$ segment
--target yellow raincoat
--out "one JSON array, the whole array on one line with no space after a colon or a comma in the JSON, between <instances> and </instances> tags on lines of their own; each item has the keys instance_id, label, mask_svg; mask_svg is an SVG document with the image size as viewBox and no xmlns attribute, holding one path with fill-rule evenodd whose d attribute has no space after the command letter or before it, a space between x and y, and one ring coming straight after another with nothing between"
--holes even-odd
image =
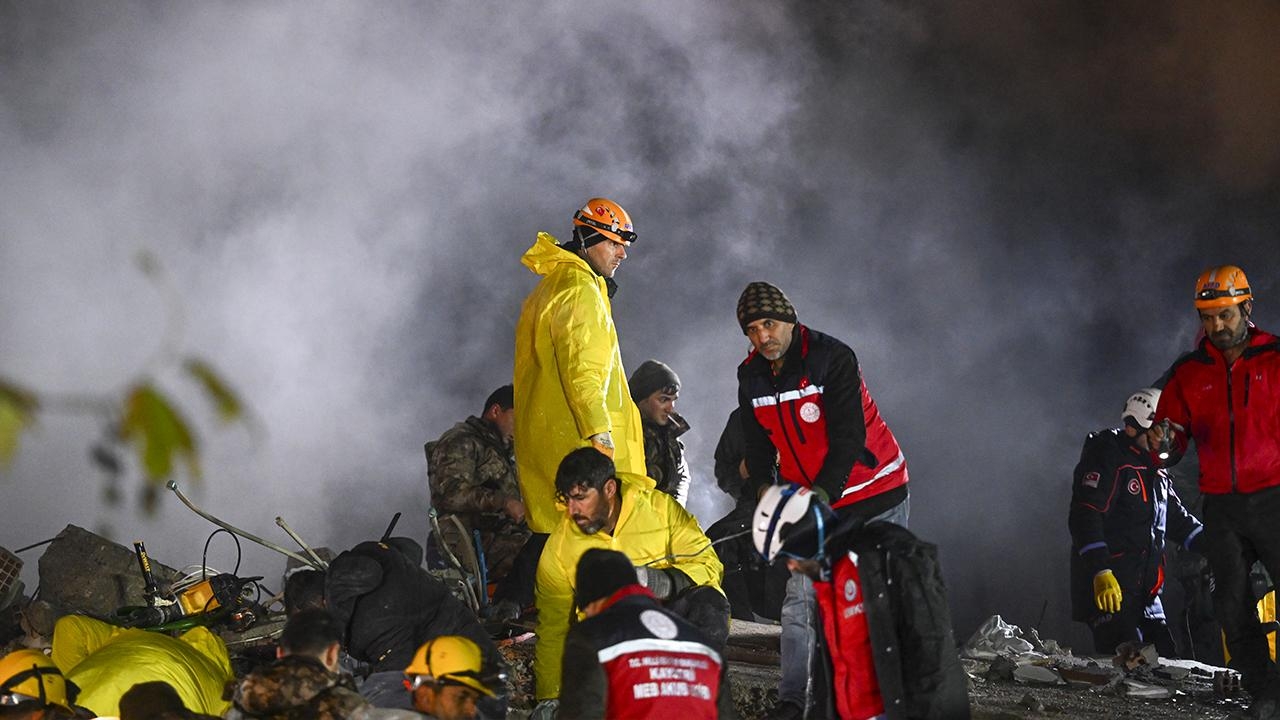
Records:
<instances>
[{"instance_id":1,"label":"yellow raincoat","mask_svg":"<svg viewBox=\"0 0 1280 720\"><path fill-rule=\"evenodd\" d=\"M622 502L618 523L612 536L603 531L585 535L566 513L562 512L560 522L550 535L537 567L536 604L539 612L535 653L536 696L538 700L558 698L561 686L561 662L572 609L577 562L584 552L592 547L621 551L637 565L651 564L655 568L677 568L687 575L695 585L708 585L720 590L724 567L696 519L670 496L653 488L653 481L647 477L619 473Z\"/></svg>"},{"instance_id":2,"label":"yellow raincoat","mask_svg":"<svg viewBox=\"0 0 1280 720\"><path fill-rule=\"evenodd\" d=\"M102 716L117 716L119 699L133 684L158 680L166 682L175 689L187 708L195 712L219 716L230 707L230 702L222 699L224 685L234 678L226 647L222 640L204 627L193 628L178 638L140 629L123 629L86 616L70 615L59 619L55 625L52 646L52 659L68 680L73 681L82 690L76 702Z\"/></svg>"},{"instance_id":3,"label":"yellow raincoat","mask_svg":"<svg viewBox=\"0 0 1280 720\"><path fill-rule=\"evenodd\" d=\"M527 511L527 524L533 532L550 533L564 514L564 507L556 502L554 480L559 463L571 450L591 444L586 438L609 430L615 445L614 463L619 471L645 476L643 433L639 412L631 398L605 283L580 256L557 247L555 237L540 232L535 243L524 255L521 262L543 278L524 302L516 329L514 368L515 450L518 477Z\"/></svg>"}]
</instances>

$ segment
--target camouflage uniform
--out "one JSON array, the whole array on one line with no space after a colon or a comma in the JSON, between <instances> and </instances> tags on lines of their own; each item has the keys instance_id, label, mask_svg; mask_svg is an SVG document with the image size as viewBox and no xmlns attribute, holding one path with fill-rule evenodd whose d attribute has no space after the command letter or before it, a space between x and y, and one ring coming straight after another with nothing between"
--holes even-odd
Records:
<instances>
[{"instance_id":1,"label":"camouflage uniform","mask_svg":"<svg viewBox=\"0 0 1280 720\"><path fill-rule=\"evenodd\" d=\"M444 520L447 515L455 515L467 531L467 544L474 544L470 537L476 529L480 531L489 581L493 582L507 575L516 556L531 533L524 522L516 523L505 513L504 506L508 499L522 499L516 477L512 447L501 438L494 427L480 418L472 416L444 433L439 439L425 445L432 504L441 516L441 531L448 546L457 556L463 541L454 523Z\"/></svg>"},{"instance_id":2,"label":"camouflage uniform","mask_svg":"<svg viewBox=\"0 0 1280 720\"><path fill-rule=\"evenodd\" d=\"M688 465L685 459L683 443L677 438L691 428L683 417L672 411L669 423L665 426L660 426L645 419L642 423L645 451L646 474L656 482L657 489L674 497L682 506L686 505L690 480Z\"/></svg>"},{"instance_id":3,"label":"camouflage uniform","mask_svg":"<svg viewBox=\"0 0 1280 720\"><path fill-rule=\"evenodd\" d=\"M253 718L276 720L341 720L360 716L370 708L369 703L357 692L350 676L331 673L317 659L291 654L249 674L235 686L232 698L234 707L225 716L231 720Z\"/></svg>"}]
</instances>

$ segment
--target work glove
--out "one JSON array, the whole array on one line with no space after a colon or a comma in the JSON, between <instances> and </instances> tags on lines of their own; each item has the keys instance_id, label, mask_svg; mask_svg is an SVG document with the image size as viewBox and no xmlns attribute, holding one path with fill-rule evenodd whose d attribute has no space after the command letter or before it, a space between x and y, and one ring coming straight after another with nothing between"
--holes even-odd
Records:
<instances>
[{"instance_id":1,"label":"work glove","mask_svg":"<svg viewBox=\"0 0 1280 720\"><path fill-rule=\"evenodd\" d=\"M661 569L654 569L642 566L636 566L635 570L640 584L650 590L657 599L664 600L670 597L674 590L674 583L671 577Z\"/></svg>"},{"instance_id":2,"label":"work glove","mask_svg":"<svg viewBox=\"0 0 1280 720\"><path fill-rule=\"evenodd\" d=\"M1093 587L1095 603L1098 609L1106 613L1116 613L1120 610L1122 599L1122 592L1118 582L1110 568L1096 574L1093 579Z\"/></svg>"},{"instance_id":3,"label":"work glove","mask_svg":"<svg viewBox=\"0 0 1280 720\"><path fill-rule=\"evenodd\" d=\"M587 438L596 449L611 459L614 457L614 445L610 431L606 431L592 435Z\"/></svg>"},{"instance_id":4,"label":"work glove","mask_svg":"<svg viewBox=\"0 0 1280 720\"><path fill-rule=\"evenodd\" d=\"M554 720L557 714L559 702L557 698L539 701L529 716L529 720Z\"/></svg>"}]
</instances>

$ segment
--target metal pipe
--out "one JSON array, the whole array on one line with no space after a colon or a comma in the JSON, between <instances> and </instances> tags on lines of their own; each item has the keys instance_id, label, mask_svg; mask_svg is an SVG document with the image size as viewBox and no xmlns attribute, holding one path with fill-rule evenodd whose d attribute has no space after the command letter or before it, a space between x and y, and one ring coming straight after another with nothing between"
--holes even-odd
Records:
<instances>
[{"instance_id":1,"label":"metal pipe","mask_svg":"<svg viewBox=\"0 0 1280 720\"><path fill-rule=\"evenodd\" d=\"M181 491L174 480L169 480L166 485L188 508L198 515L212 523L227 530L227 531L294 559L310 567L322 571L326 569L323 565L318 565L311 559L270 542L231 525L203 511L193 504Z\"/></svg>"},{"instance_id":2,"label":"metal pipe","mask_svg":"<svg viewBox=\"0 0 1280 720\"><path fill-rule=\"evenodd\" d=\"M284 530L312 559L326 569L328 565L308 544L306 544L301 538L284 520L280 515L275 518L276 524Z\"/></svg>"}]
</instances>

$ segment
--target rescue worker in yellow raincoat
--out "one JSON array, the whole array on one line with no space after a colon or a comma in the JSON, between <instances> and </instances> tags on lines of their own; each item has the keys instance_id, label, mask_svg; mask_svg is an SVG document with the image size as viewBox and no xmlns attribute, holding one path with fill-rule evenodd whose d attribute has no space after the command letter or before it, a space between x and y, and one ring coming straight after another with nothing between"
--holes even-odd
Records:
<instances>
[{"instance_id":1,"label":"rescue worker in yellow raincoat","mask_svg":"<svg viewBox=\"0 0 1280 720\"><path fill-rule=\"evenodd\" d=\"M616 286L612 278L636 237L629 215L613 201L595 197L574 215L573 239L561 245L548 233L539 233L536 242L523 256L522 263L543 278L526 299L516 328L514 386L516 419L514 444L518 479L526 506L528 527L535 533L550 533L564 513L555 496L555 473L560 462L571 449L593 445L612 458L620 471L645 477L645 463L640 413L631 398L609 300Z\"/></svg>"},{"instance_id":2,"label":"rescue worker in yellow raincoat","mask_svg":"<svg viewBox=\"0 0 1280 720\"><path fill-rule=\"evenodd\" d=\"M579 557L591 547L620 551L634 563L641 585L669 610L681 616L704 633L718 652L722 649L728 634L730 607L720 587L724 567L695 518L672 497L655 489L650 478L616 470L612 461L592 448L580 448L568 454L558 468L555 488L566 508L546 544L537 569L537 605L539 612L535 653L536 697L540 702L534 719L551 712L561 691L561 660L575 595L576 570Z\"/></svg>"}]
</instances>

